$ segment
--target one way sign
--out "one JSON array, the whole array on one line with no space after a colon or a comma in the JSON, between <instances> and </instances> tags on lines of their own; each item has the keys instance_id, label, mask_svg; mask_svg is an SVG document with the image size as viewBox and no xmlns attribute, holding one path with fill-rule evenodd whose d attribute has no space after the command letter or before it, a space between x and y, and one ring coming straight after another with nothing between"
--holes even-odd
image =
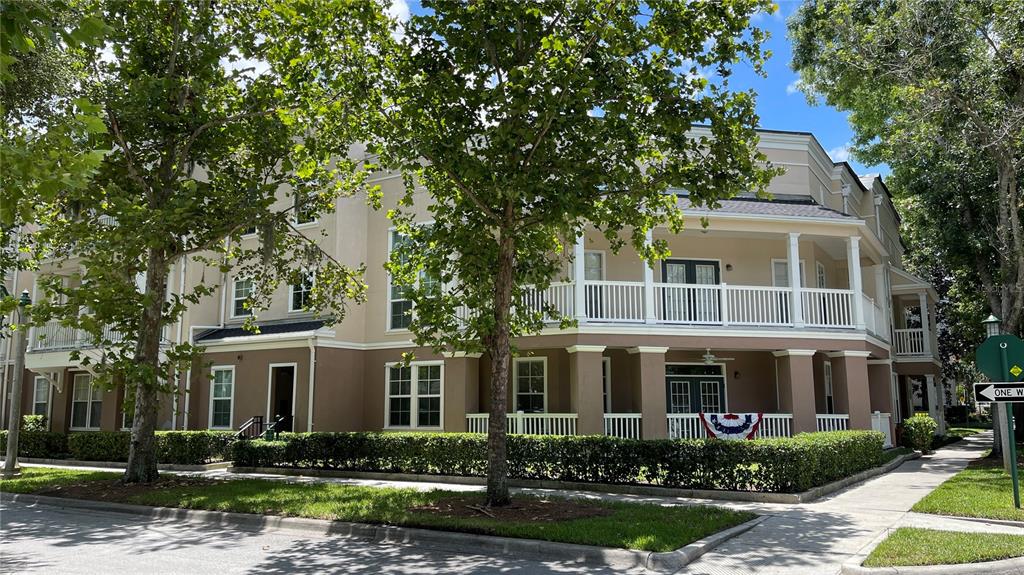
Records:
<instances>
[{"instance_id":1,"label":"one way sign","mask_svg":"<svg viewBox=\"0 0 1024 575\"><path fill-rule=\"evenodd\" d=\"M976 401L981 402L1009 403L1012 402L1024 402L1024 382L1004 382L996 383L984 382L982 383L975 383L974 388Z\"/></svg>"}]
</instances>

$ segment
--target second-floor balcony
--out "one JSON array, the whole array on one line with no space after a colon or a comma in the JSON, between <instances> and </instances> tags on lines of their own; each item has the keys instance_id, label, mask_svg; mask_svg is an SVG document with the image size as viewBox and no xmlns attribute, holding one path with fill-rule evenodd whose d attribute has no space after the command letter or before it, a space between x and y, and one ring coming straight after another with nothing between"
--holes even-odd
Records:
<instances>
[{"instance_id":1,"label":"second-floor balcony","mask_svg":"<svg viewBox=\"0 0 1024 575\"><path fill-rule=\"evenodd\" d=\"M546 290L526 290L521 304L539 313L550 307L561 316L573 317L581 322L592 323L685 325L858 329L881 335L886 331L884 311L872 298L848 289L799 288L719 284L679 284L673 283L584 280L582 287L573 282L552 283Z\"/></svg>"},{"instance_id":2,"label":"second-floor balcony","mask_svg":"<svg viewBox=\"0 0 1024 575\"><path fill-rule=\"evenodd\" d=\"M62 325L59 321L50 321L43 325L31 329L29 351L63 351L87 348L98 347L96 340L89 334L83 330L77 329ZM123 334L107 326L103 332L103 341L120 342L124 339Z\"/></svg>"}]
</instances>

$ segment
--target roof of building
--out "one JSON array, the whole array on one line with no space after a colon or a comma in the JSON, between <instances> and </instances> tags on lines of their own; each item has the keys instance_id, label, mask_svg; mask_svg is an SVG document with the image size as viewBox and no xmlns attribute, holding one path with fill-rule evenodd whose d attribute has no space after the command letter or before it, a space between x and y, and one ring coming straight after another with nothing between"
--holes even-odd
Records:
<instances>
[{"instance_id":1,"label":"roof of building","mask_svg":"<svg viewBox=\"0 0 1024 575\"><path fill-rule=\"evenodd\" d=\"M324 320L306 320L299 321L256 323L260 333L255 333L240 326L214 329L203 332L196 337L197 342L223 339L235 337L243 337L314 331L324 326Z\"/></svg>"},{"instance_id":2,"label":"roof of building","mask_svg":"<svg viewBox=\"0 0 1024 575\"><path fill-rule=\"evenodd\" d=\"M730 199L719 201L719 207L712 210L706 206L695 206L690 202L687 191L677 190L680 208L688 211L700 213L723 213L816 218L823 218L854 221L858 219L854 216L820 205L811 196L782 194L775 194L770 198L760 198L752 193L744 193Z\"/></svg>"}]
</instances>

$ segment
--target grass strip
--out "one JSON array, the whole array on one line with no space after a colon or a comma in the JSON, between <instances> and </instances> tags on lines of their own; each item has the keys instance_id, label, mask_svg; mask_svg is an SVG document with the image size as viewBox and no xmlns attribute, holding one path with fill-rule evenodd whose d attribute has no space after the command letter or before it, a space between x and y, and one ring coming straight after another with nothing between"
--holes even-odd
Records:
<instances>
[{"instance_id":1,"label":"grass strip","mask_svg":"<svg viewBox=\"0 0 1024 575\"><path fill-rule=\"evenodd\" d=\"M942 565L976 563L1024 556L1024 536L1003 534L955 532L916 528L899 528L876 547L864 562L864 567L884 567Z\"/></svg>"},{"instance_id":2,"label":"grass strip","mask_svg":"<svg viewBox=\"0 0 1024 575\"><path fill-rule=\"evenodd\" d=\"M912 507L912 511L924 513L968 517L1024 521L1024 511L1013 507L1011 476L1003 470L999 462L986 461L974 462L967 468L943 483Z\"/></svg>"},{"instance_id":3,"label":"grass strip","mask_svg":"<svg viewBox=\"0 0 1024 575\"><path fill-rule=\"evenodd\" d=\"M500 519L483 515L471 517L451 517L421 509L452 498L464 498L466 494L439 490L425 492L407 488L374 487L331 483L300 483L255 479L208 481L194 485L181 485L168 479L149 488L134 487L120 498L109 499L144 505L299 517L415 527L660 552L674 550L719 531L753 519L754 514L706 506L667 506L572 499L574 505L600 507L602 515L562 520ZM100 482L106 491L117 491L116 474L33 467L27 468L22 478L0 481L0 491L54 495L63 490L72 494L76 485Z\"/></svg>"}]
</instances>

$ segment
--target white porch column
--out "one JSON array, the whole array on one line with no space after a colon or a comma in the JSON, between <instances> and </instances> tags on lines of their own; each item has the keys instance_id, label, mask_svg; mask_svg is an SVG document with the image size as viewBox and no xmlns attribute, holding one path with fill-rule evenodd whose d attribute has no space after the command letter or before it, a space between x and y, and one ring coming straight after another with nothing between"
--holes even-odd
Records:
<instances>
[{"instance_id":1,"label":"white porch column","mask_svg":"<svg viewBox=\"0 0 1024 575\"><path fill-rule=\"evenodd\" d=\"M932 347L930 314L928 304L926 292L922 291L918 293L922 329L923 349L924 354L930 356L932 352L931 347Z\"/></svg>"},{"instance_id":2,"label":"white porch column","mask_svg":"<svg viewBox=\"0 0 1024 575\"><path fill-rule=\"evenodd\" d=\"M850 288L853 292L853 309L855 328L861 330L865 329L862 280L860 263L859 236L847 237L847 258Z\"/></svg>"},{"instance_id":3,"label":"white porch column","mask_svg":"<svg viewBox=\"0 0 1024 575\"><path fill-rule=\"evenodd\" d=\"M935 376L931 374L925 375L928 398L928 408L929 414L936 422L938 426L936 432L938 435L945 435L944 404L943 389L935 382Z\"/></svg>"},{"instance_id":4,"label":"white porch column","mask_svg":"<svg viewBox=\"0 0 1024 575\"><path fill-rule=\"evenodd\" d=\"M804 327L802 302L799 245L798 241L800 233L791 232L789 235L787 261L789 277L789 282L792 296L791 303L791 317L794 327Z\"/></svg>"},{"instance_id":5,"label":"white porch column","mask_svg":"<svg viewBox=\"0 0 1024 575\"><path fill-rule=\"evenodd\" d=\"M876 325L877 331L888 339L891 333L891 325L888 302L891 298L886 284L885 277L888 271L888 265L884 263L874 266L876 302L882 313L882 325Z\"/></svg>"},{"instance_id":6,"label":"white porch column","mask_svg":"<svg viewBox=\"0 0 1024 575\"><path fill-rule=\"evenodd\" d=\"M573 263L574 293L574 314L578 324L586 323L587 315L586 308L585 275L585 231L581 236L577 238L574 247Z\"/></svg>"},{"instance_id":7,"label":"white porch column","mask_svg":"<svg viewBox=\"0 0 1024 575\"><path fill-rule=\"evenodd\" d=\"M656 324L655 300L654 279L654 271L651 265L646 260L640 259L643 267L644 310L645 324ZM653 230L648 230L646 233L645 243L649 246L653 243Z\"/></svg>"}]
</instances>

